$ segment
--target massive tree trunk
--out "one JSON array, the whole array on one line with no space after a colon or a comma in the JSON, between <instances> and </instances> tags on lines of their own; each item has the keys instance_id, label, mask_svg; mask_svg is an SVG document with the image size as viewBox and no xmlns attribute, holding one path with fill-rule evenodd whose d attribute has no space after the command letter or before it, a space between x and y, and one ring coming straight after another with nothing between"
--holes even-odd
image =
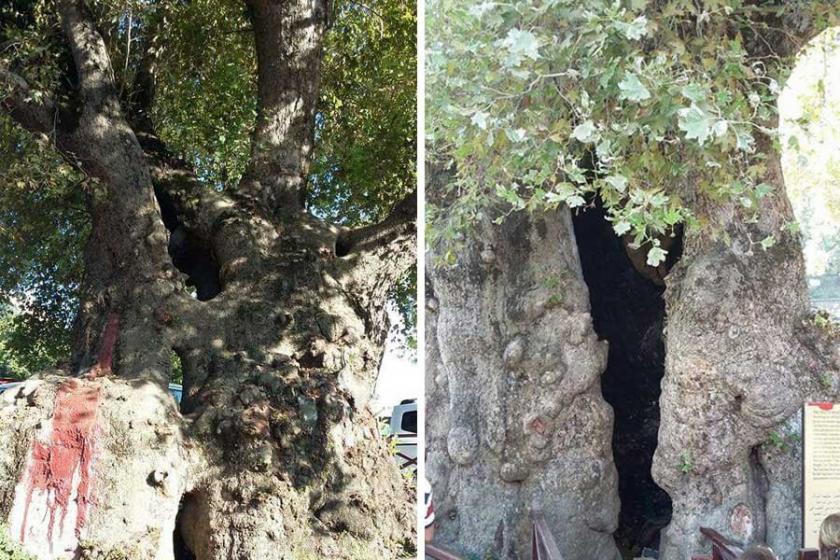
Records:
<instances>
[{"instance_id":1,"label":"massive tree trunk","mask_svg":"<svg viewBox=\"0 0 840 560\"><path fill-rule=\"evenodd\" d=\"M673 497L673 520L665 532L661 559L682 560L705 549L698 528L709 525L744 542L767 542L784 558L792 558L801 541L801 494L800 411L804 399L837 400L836 376L840 370L840 350L836 336L815 326L810 316L802 249L798 236L783 232L785 224L795 219L787 198L778 156L767 143L761 147L769 157L766 181L777 189L764 203L759 222L751 224L738 205L703 201L716 226L727 233L731 241L716 240L700 231L689 231L682 260L667 278L666 370L661 400L662 419L653 468L654 479ZM780 240L766 251L757 243L771 234Z\"/></svg>"},{"instance_id":2,"label":"massive tree trunk","mask_svg":"<svg viewBox=\"0 0 840 560\"><path fill-rule=\"evenodd\" d=\"M613 435L612 411L601 396L600 375L606 364L606 342L597 342L589 317L588 289L583 279L568 210L544 214L512 213L500 224L476 224L454 265L435 266L440 257L430 253L427 320L428 472L436 493L440 539L473 553L502 558L527 558L529 509L545 511L565 558L609 558L616 554L610 534L617 526L618 496L610 442ZM804 399L837 400L840 350L836 332L814 325L808 300L802 251L797 234L781 233L794 218L785 191L777 156L771 156L765 181L777 186L776 195L764 201L760 221L752 224L739 205L703 200L704 210L718 221L706 231L688 230L680 260L666 277L665 373L660 401L661 421L652 472L655 482L669 494L673 504L672 520L662 534L660 559L683 560L709 549L698 528L709 525L744 543L767 542L784 558L792 558L801 543L801 492L800 411ZM779 241L765 251L758 242L773 233ZM593 259L626 258L602 251Z\"/></svg>"},{"instance_id":3,"label":"massive tree trunk","mask_svg":"<svg viewBox=\"0 0 840 560\"><path fill-rule=\"evenodd\" d=\"M488 221L476 225L455 264L437 266L440 256L430 253L426 384L428 475L434 487L439 539L473 554L488 558L530 558L530 512L542 510L565 558L573 560L621 558L612 539L618 520L617 476L610 445L614 413L601 395L600 376L606 365L607 347L593 332L587 288L583 281L569 210L564 209L544 214L512 213L499 226Z\"/></svg>"},{"instance_id":4,"label":"massive tree trunk","mask_svg":"<svg viewBox=\"0 0 840 560\"><path fill-rule=\"evenodd\" d=\"M388 289L414 260L414 193L381 223L351 231L321 222L306 213L301 204L313 137L313 117L327 9L325 2L250 2L259 64L259 113L250 166L239 188L230 195L202 189L186 164L169 155L146 119L125 115L119 103L107 51L81 0L60 0L57 4L79 78L77 117L68 117L52 100L33 101L23 80L0 68L15 86L2 105L20 124L34 131L54 131L58 149L72 155L99 184L91 198L92 231L85 253L86 268L80 313L74 328L74 361L71 371L46 372L6 396L0 419L0 510L14 537L40 558L93 558L172 559L174 532L198 560L293 558L394 557L413 539L414 501L379 434L378 426L367 405L382 356L388 325L385 306ZM180 411L167 391L173 351L182 361L185 394ZM187 281L196 288L197 300L187 291Z\"/></svg>"},{"instance_id":5,"label":"massive tree trunk","mask_svg":"<svg viewBox=\"0 0 840 560\"><path fill-rule=\"evenodd\" d=\"M707 220L705 228L686 230L681 257L665 278L664 375L659 403L661 419L652 467L653 480L672 498L672 517L661 537L659 559L689 560L693 554L709 553L709 545L698 529L707 525L745 544L767 542L783 559L792 560L801 544L801 408L804 401L840 399L840 338L835 327L819 327L809 307L801 240L785 226L796 221L786 194L777 150L769 137L758 138L755 159L767 167L761 182L774 186L773 195L762 200L758 221L739 204L707 196L687 181L677 189L695 214ZM564 376L557 386L543 381L542 373L560 361L567 365L566 375L592 360L567 361L566 355L575 344L567 329L587 313L586 295L565 212L529 217L513 212L499 225L477 224L453 268L432 268L427 361L429 472L436 493L442 539L481 554L489 550L498 557L523 557L527 542L526 517L528 508L543 507L566 557L573 559L611 557L605 541L592 538L588 528L576 525L581 468L571 473L561 470L568 444L584 438L587 447L573 451L582 458L593 452L606 468L587 496L600 496L586 510L614 514L617 500L610 448L612 414L573 422L564 416L574 414L576 399L590 399L594 410L604 406L597 377L604 366L603 355L575 393L566 391ZM790 56L815 32L812 21L789 21L799 16L795 10L763 27L756 26L744 41L756 60ZM556 461L533 460L533 422L548 416L538 441ZM559 274L557 306L534 304L547 301L552 274ZM573 500L554 511L542 502L560 495ZM545 415L541 406L546 402L560 402L560 416ZM563 491L532 491L549 478ZM777 243L765 249L760 242L772 234ZM604 351L593 346L586 350L594 358ZM592 336L588 322L579 332ZM599 527L615 529L615 519ZM593 260L615 257L605 252Z\"/></svg>"},{"instance_id":6,"label":"massive tree trunk","mask_svg":"<svg viewBox=\"0 0 840 560\"><path fill-rule=\"evenodd\" d=\"M778 147L765 135L756 141L756 160L763 160L766 170L761 180L773 187L773 195L762 200L757 222L738 203L726 202L697 193L690 197L693 212L708 219L708 228L687 231L682 259L667 277L666 304L667 312L665 377L662 385L660 434L652 469L655 481L668 492L673 502L673 520L664 532L660 557L664 560L684 560L709 548L699 533L699 526L711 526L743 543L766 542L783 558L791 560L802 543L801 407L806 399L836 401L840 395L840 338L835 329L818 327L809 306L801 238L785 226L797 221L786 194ZM745 45L756 61L773 55L792 62L799 49L819 31L812 18L790 9L781 20L770 14L765 26L755 26ZM758 243L772 234L777 243L766 250Z\"/></svg>"}]
</instances>

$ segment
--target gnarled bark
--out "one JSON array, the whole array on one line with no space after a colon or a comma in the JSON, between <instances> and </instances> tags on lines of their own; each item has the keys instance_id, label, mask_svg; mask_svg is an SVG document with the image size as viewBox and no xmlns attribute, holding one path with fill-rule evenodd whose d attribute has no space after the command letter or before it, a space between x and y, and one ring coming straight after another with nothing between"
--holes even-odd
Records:
<instances>
[{"instance_id":1,"label":"gnarled bark","mask_svg":"<svg viewBox=\"0 0 840 560\"><path fill-rule=\"evenodd\" d=\"M745 543L766 541L785 558L792 558L801 541L800 409L805 399L836 399L833 388L823 386L821 375L836 375L840 367L836 350L831 354L830 334L819 332L810 321L802 248L797 236L780 232L794 217L785 193L778 157L771 154L765 181L777 187L775 195L764 201L760 221L751 225L734 204L711 203L705 208L732 240L727 244L702 232L688 230L683 258L667 278L666 374L663 381L659 442L653 465L654 479L670 494L674 505L672 522L664 533L660 558L667 560L682 560L705 549L699 526L711 526ZM781 238L774 247L764 251L757 242L771 234Z\"/></svg>"},{"instance_id":2,"label":"gnarled bark","mask_svg":"<svg viewBox=\"0 0 840 560\"><path fill-rule=\"evenodd\" d=\"M428 474L436 496L438 538L470 553L493 558L528 558L530 554L530 510L542 510L565 559L620 558L612 537L618 522L617 476L610 447L613 413L601 395L600 376L606 364L607 348L592 329L587 288L584 284L568 208L529 217L525 212L512 213L500 224L478 223L454 265L435 267L438 256L429 255L431 287L427 317L427 426Z\"/></svg>"},{"instance_id":3,"label":"gnarled bark","mask_svg":"<svg viewBox=\"0 0 840 560\"><path fill-rule=\"evenodd\" d=\"M289 558L395 557L413 541L414 501L386 447L367 404L381 359L388 327L385 305L387 290L414 261L414 214L402 202L382 225L349 232L311 217L295 204L307 172L326 12L324 4L253 2L259 67L260 114L248 174L235 194L205 192L185 164L170 155L142 114L125 115L116 94L108 54L81 0L60 0L57 4L79 78L74 120L56 139L57 147L71 154L99 184L91 197L92 232L86 248L81 310L74 328L73 370L43 374L8 396L0 415L0 515L11 521L13 536L41 558L92 558L172 559L172 535L177 521L181 537L198 560ZM54 105L22 103L14 94L2 105L22 125L38 131ZM179 411L167 389L172 351L181 358L185 395ZM184 275L194 284L200 298L190 297ZM337 253L340 235L352 240ZM25 94L25 83L16 82L17 93Z\"/></svg>"}]
</instances>

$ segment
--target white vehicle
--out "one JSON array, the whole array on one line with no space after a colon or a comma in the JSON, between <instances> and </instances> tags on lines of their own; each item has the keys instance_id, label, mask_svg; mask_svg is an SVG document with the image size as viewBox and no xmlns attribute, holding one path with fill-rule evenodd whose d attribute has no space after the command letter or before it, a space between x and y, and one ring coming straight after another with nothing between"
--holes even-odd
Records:
<instances>
[{"instance_id":1,"label":"white vehicle","mask_svg":"<svg viewBox=\"0 0 840 560\"><path fill-rule=\"evenodd\" d=\"M394 407L390 418L389 426L390 434L397 438L396 447L396 458L401 469L411 468L416 471L417 467L417 439L418 434L417 421L417 404L416 399L403 400L399 405Z\"/></svg>"}]
</instances>

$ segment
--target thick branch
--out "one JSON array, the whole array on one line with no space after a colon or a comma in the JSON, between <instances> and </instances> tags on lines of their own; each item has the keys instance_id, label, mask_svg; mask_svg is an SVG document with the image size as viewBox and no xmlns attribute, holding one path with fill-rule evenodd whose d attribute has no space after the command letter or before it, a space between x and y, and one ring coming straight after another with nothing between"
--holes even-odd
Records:
<instances>
[{"instance_id":1,"label":"thick branch","mask_svg":"<svg viewBox=\"0 0 840 560\"><path fill-rule=\"evenodd\" d=\"M82 103L98 110L106 100L113 100L116 106L115 81L110 59L105 42L97 31L82 0L59 0L58 5L62 28L73 56L79 80L79 92Z\"/></svg>"},{"instance_id":2,"label":"thick branch","mask_svg":"<svg viewBox=\"0 0 840 560\"><path fill-rule=\"evenodd\" d=\"M241 193L256 199L259 205L270 213L302 208L302 194L309 165L314 137L314 112L319 89L323 37L327 21L326 0L248 0L254 31L258 66L258 118L252 140L251 161L240 186Z\"/></svg>"},{"instance_id":3,"label":"thick branch","mask_svg":"<svg viewBox=\"0 0 840 560\"><path fill-rule=\"evenodd\" d=\"M139 131L135 133L143 150L152 175L155 191L161 206L170 205L178 224L183 225L202 235L209 236L213 226L220 215L232 207L233 202L224 194L208 188L198 180L194 170L187 162L171 153L163 141L150 131ZM173 230L176 224L164 215L164 222L168 229Z\"/></svg>"},{"instance_id":4,"label":"thick branch","mask_svg":"<svg viewBox=\"0 0 840 560\"><path fill-rule=\"evenodd\" d=\"M389 244L395 239L407 233L411 234L414 230L417 215L417 194L416 189L395 205L387 217L378 223L347 231L340 235L337 241L336 248L336 256L344 256L354 252L362 251L377 246Z\"/></svg>"},{"instance_id":5,"label":"thick branch","mask_svg":"<svg viewBox=\"0 0 840 560\"><path fill-rule=\"evenodd\" d=\"M35 132L48 133L53 129L57 113L56 105L49 97L38 100L25 79L9 70L4 64L0 61L0 82L3 88L0 100L0 106L17 122L26 129Z\"/></svg>"},{"instance_id":6,"label":"thick branch","mask_svg":"<svg viewBox=\"0 0 840 560\"><path fill-rule=\"evenodd\" d=\"M416 264L416 249L417 241L415 228L417 207L417 192L412 192L396 205L384 220L376 224L349 231L339 236L336 246L336 255L341 258L335 259L335 265L341 282L349 292L355 294L361 308L384 306L389 293L397 281L412 267Z\"/></svg>"}]
</instances>

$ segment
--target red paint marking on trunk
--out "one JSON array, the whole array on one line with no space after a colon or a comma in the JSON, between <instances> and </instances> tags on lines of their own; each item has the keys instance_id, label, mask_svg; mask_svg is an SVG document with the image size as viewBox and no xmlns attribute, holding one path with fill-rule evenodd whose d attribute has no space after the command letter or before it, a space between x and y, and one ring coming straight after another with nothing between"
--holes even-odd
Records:
<instances>
[{"instance_id":1,"label":"red paint marking on trunk","mask_svg":"<svg viewBox=\"0 0 840 560\"><path fill-rule=\"evenodd\" d=\"M113 357L118 335L119 323L119 315L113 312L109 315L101 337L101 345L97 362L87 375L91 379L112 374Z\"/></svg>"},{"instance_id":2,"label":"red paint marking on trunk","mask_svg":"<svg viewBox=\"0 0 840 560\"><path fill-rule=\"evenodd\" d=\"M96 439L95 421L100 400L100 390L98 386L87 386L81 380L71 379L61 385L56 395L50 440L47 444L36 440L33 445L32 458L20 539L24 543L27 526L27 517L34 490L41 490L53 498L48 504L49 516L47 541L52 543L56 515L60 514L60 526L65 518L72 494L76 490L76 513L75 528L77 538L85 523L90 499L91 465L95 453ZM74 489L74 475L77 471L79 476L78 483Z\"/></svg>"}]
</instances>

